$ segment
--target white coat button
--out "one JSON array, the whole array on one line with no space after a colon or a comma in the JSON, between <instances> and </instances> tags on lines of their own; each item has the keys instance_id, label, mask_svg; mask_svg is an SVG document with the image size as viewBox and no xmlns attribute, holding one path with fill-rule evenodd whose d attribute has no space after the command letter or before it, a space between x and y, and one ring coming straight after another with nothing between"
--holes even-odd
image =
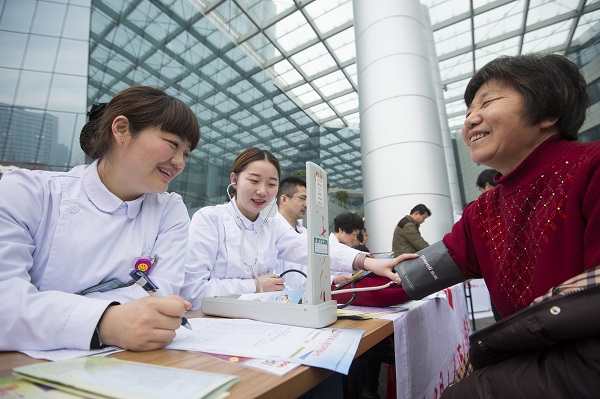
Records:
<instances>
[{"instance_id":1,"label":"white coat button","mask_svg":"<svg viewBox=\"0 0 600 399\"><path fill-rule=\"evenodd\" d=\"M557 306L553 306L550 308L550 312L552 315L556 315L560 314L561 310L561 308Z\"/></svg>"},{"instance_id":2,"label":"white coat button","mask_svg":"<svg viewBox=\"0 0 600 399\"><path fill-rule=\"evenodd\" d=\"M69 211L71 214L75 214L79 212L80 208L79 206L75 204L71 204L70 206L69 204Z\"/></svg>"}]
</instances>

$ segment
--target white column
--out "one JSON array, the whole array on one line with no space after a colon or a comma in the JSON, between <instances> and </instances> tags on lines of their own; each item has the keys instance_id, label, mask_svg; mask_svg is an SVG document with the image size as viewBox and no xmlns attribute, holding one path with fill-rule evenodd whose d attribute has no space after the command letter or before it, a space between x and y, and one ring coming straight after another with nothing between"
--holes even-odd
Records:
<instances>
[{"instance_id":1,"label":"white column","mask_svg":"<svg viewBox=\"0 0 600 399\"><path fill-rule=\"evenodd\" d=\"M433 215L421 227L422 236L431 243L440 240L451 228L453 220L445 155L426 41L419 0L353 0L359 93L365 214L370 237L369 249L374 252L390 252L394 227L416 204L423 203L431 209Z\"/></svg>"},{"instance_id":2,"label":"white column","mask_svg":"<svg viewBox=\"0 0 600 399\"><path fill-rule=\"evenodd\" d=\"M430 21L428 8L422 4L422 18L425 29L423 30L427 44L429 60L431 67L433 85L440 123L442 139L444 148L446 167L448 176L450 195L452 206L454 212L462 212L463 209L457 172L455 154L450 133L444 99L443 95L439 65L437 58L433 33Z\"/></svg>"}]
</instances>

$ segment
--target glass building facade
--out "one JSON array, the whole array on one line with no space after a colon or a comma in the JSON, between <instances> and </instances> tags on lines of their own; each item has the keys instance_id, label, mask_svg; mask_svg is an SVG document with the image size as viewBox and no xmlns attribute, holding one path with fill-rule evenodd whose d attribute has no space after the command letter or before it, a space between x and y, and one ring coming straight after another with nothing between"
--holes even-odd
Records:
<instances>
[{"instance_id":1,"label":"glass building facade","mask_svg":"<svg viewBox=\"0 0 600 399\"><path fill-rule=\"evenodd\" d=\"M87 98L90 1L50 2L25 0L21 1L2 1L0 20L0 87L0 162L5 165L11 164L24 165L31 168L65 170L83 162L84 158L78 142L78 134L85 121Z\"/></svg>"},{"instance_id":2,"label":"glass building facade","mask_svg":"<svg viewBox=\"0 0 600 399\"><path fill-rule=\"evenodd\" d=\"M232 161L245 147L256 146L272 151L281 162L283 177L304 169L306 161L316 162L328 171L330 187L359 193L362 188L361 157L352 7L350 0L316 0L299 3L292 0L0 0L0 168L23 167L65 171L86 161L79 145L79 133L92 103L107 101L126 86L154 85L188 103L201 123L201 139L198 148L192 153L184 172L171 183L170 190L180 193L190 211L224 201ZM472 38L457 33L470 17L479 21L473 28L491 30L490 11L496 11L498 21L502 20L502 7L492 7L489 2L476 2L472 17L448 14L440 1L421 1L431 9L435 39L445 50L438 50L451 132L455 132L465 116L460 96L474 68L492 57L481 50L494 48L497 53L514 53L514 47L503 47L488 34L480 39L489 47L464 44L460 41ZM600 14L598 2L588 1L574 13L565 2L547 17L539 17L540 2L525 2L541 31L556 23L574 23L567 48L556 48L564 53L571 53L580 64L598 65L598 34L585 28L597 25ZM461 153L461 142L455 144L465 187L473 186L477 166L468 166ZM517 36L534 50L541 50L534 28L524 27ZM599 81L597 65L590 73L590 93L597 104ZM587 129L581 139L597 141L599 122ZM497 36L514 41L506 29ZM471 1L451 0L461 7ZM514 9L524 2L514 1Z\"/></svg>"},{"instance_id":3,"label":"glass building facade","mask_svg":"<svg viewBox=\"0 0 600 399\"><path fill-rule=\"evenodd\" d=\"M28 167L65 171L86 160L78 144L78 134L86 119L86 109L95 102L106 102L119 91L129 86L146 85L158 87L191 105L201 124L201 142L191 156L183 173L170 185L170 189L181 194L189 209L223 202L231 166L236 155L247 147L258 146L274 153L281 162L283 177L304 169L305 162L309 160L324 166L345 165L329 178L332 185L352 189L361 188L359 137L358 130L321 127L276 86L271 76L187 0L167 1L103 1L59 2L8 0L3 3L0 24L3 56L0 73L3 88L0 100L0 160L4 163L24 164ZM268 15L269 6L262 9Z\"/></svg>"},{"instance_id":4,"label":"glass building facade","mask_svg":"<svg viewBox=\"0 0 600 399\"><path fill-rule=\"evenodd\" d=\"M333 185L351 188L361 188L361 179L351 167L353 156L357 163L360 159L358 132L347 129L329 129L320 126L274 85L273 79L240 47L187 0L163 1L95 2L91 15L88 102L105 101L127 86L144 85L156 86L181 99L191 106L201 123L201 142L190 158L182 175L170 185L170 189L180 193L190 208L223 202L233 160L244 148L255 146L270 150L281 161L283 177L305 168L305 162L310 160L326 167L336 163L345 163L350 167L332 175L330 181ZM271 3L260 10L266 15L275 15L275 4ZM321 146L322 141L339 141L340 135L346 139L335 148L328 145Z\"/></svg>"}]
</instances>

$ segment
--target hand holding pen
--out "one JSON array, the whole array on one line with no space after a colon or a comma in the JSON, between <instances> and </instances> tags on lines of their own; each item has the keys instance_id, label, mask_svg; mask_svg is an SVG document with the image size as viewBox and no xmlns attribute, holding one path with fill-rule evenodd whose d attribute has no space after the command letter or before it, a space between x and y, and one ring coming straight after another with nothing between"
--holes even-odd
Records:
<instances>
[{"instance_id":1,"label":"hand holding pen","mask_svg":"<svg viewBox=\"0 0 600 399\"><path fill-rule=\"evenodd\" d=\"M147 273L139 269L135 269L130 272L130 276L136 284L140 285L150 296L157 296L156 292L158 288L151 280L148 276ZM191 330L192 328L189 322L186 317L182 317L181 325ZM156 262L156 257L152 264L154 266Z\"/></svg>"},{"instance_id":2,"label":"hand holding pen","mask_svg":"<svg viewBox=\"0 0 600 399\"><path fill-rule=\"evenodd\" d=\"M176 336L176 330L181 327L181 312L191 308L191 303L176 295L161 297L153 297L149 296L114 306L109 306L105 311L98 327L100 342L105 345L112 345L134 351L144 351L165 348Z\"/></svg>"}]
</instances>

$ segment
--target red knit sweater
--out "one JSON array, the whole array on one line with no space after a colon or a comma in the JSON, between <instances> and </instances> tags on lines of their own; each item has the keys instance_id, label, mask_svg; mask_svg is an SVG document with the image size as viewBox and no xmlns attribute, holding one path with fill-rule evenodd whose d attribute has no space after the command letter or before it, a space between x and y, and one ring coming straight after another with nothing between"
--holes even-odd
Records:
<instances>
[{"instance_id":1,"label":"red knit sweater","mask_svg":"<svg viewBox=\"0 0 600 399\"><path fill-rule=\"evenodd\" d=\"M566 141L557 136L552 136L536 148L512 173L497 180L498 185L481 196L466 207L461 219L443 239L451 256L467 278L484 278L493 301L501 315L507 316L529 305L535 297L540 296L552 287L592 267L600 265L600 142L584 143Z\"/></svg>"}]
</instances>

